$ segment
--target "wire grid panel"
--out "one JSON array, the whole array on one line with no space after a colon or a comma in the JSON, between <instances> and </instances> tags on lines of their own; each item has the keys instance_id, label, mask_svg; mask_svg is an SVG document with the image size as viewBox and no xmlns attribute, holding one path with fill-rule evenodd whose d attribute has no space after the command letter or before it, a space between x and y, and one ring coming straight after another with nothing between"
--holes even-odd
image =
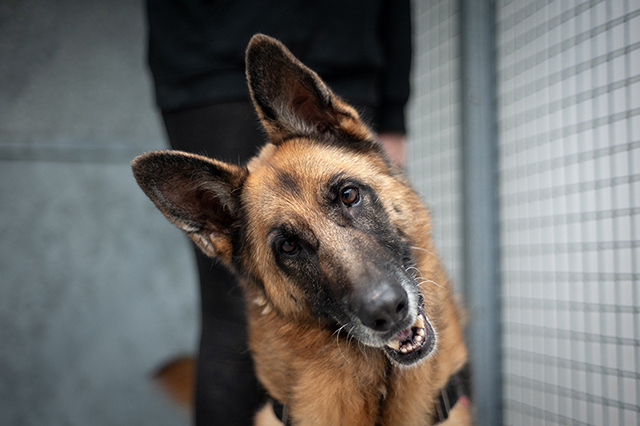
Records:
<instances>
[{"instance_id":1,"label":"wire grid panel","mask_svg":"<svg viewBox=\"0 0 640 426\"><path fill-rule=\"evenodd\" d=\"M496 5L501 247L502 265L504 421L510 425L637 425L640 421L640 270L640 5L638 1L562 1L499 0Z\"/></svg>"},{"instance_id":2,"label":"wire grid panel","mask_svg":"<svg viewBox=\"0 0 640 426\"><path fill-rule=\"evenodd\" d=\"M413 5L414 19L414 54L412 94L409 111L409 137L407 161L409 176L431 211L433 223L433 236L435 244L457 292L461 289L460 239L461 215L459 151L460 141L459 62L459 1L437 1L415 1Z\"/></svg>"}]
</instances>

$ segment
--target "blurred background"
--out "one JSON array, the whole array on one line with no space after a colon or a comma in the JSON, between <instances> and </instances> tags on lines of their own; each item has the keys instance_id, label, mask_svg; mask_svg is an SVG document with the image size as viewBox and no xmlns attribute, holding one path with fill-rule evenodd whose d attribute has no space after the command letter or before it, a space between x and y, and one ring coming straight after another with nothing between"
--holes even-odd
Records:
<instances>
[{"instance_id":1,"label":"blurred background","mask_svg":"<svg viewBox=\"0 0 640 426\"><path fill-rule=\"evenodd\" d=\"M198 307L194 260L186 240L142 194L131 173L129 163L139 152L166 147L163 131L153 105L151 83L145 64L143 1L119 0L3 0L0 4L0 425L188 425L188 418L169 404L150 382L154 368L176 354L196 352Z\"/></svg>"},{"instance_id":2,"label":"blurred background","mask_svg":"<svg viewBox=\"0 0 640 426\"><path fill-rule=\"evenodd\" d=\"M434 215L434 238L455 285L468 306L473 358L478 376L475 395L482 410L479 425L637 425L640 417L640 1L627 0L414 1L414 57L412 99L410 104L408 172ZM149 381L154 368L176 354L196 352L198 306L195 267L187 240L164 219L138 188L129 169L130 160L143 151L168 147L153 102L150 77L145 64L145 30L142 0L4 0L0 5L0 425L188 425L188 417L168 403Z\"/></svg>"},{"instance_id":3,"label":"blurred background","mask_svg":"<svg viewBox=\"0 0 640 426\"><path fill-rule=\"evenodd\" d=\"M640 2L624 0L590 1L497 1L493 2L493 46L474 45L488 54L494 49L495 93L495 163L498 264L497 309L489 312L473 309L477 301L468 299L471 326L478 317L498 316L500 365L486 368L498 369L501 422L507 425L640 425ZM468 157L468 140L474 131L486 132L469 120L468 106L479 102L467 75L478 71L464 67L481 52L469 48L476 26L470 27L469 2L445 1L415 2L416 42L409 165L413 182L421 190L435 217L434 234L456 284L466 296L474 271L468 271L467 245L476 245L465 224L476 212L464 208L470 204L464 168L477 160Z\"/></svg>"}]
</instances>

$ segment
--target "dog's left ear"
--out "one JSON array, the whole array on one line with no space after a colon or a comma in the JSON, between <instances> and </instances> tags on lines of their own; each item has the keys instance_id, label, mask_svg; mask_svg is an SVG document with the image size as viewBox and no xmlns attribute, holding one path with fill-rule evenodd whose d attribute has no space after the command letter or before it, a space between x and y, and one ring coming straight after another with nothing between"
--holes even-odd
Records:
<instances>
[{"instance_id":1,"label":"dog's left ear","mask_svg":"<svg viewBox=\"0 0 640 426\"><path fill-rule=\"evenodd\" d=\"M322 139L331 134L346 136L349 140L360 141L373 140L373 134L361 121L355 109L343 101L329 89L316 73L305 66L280 42L268 36L258 34L252 38L247 49L246 60L247 79L254 104L271 142L277 144L288 138L302 136Z\"/></svg>"}]
</instances>

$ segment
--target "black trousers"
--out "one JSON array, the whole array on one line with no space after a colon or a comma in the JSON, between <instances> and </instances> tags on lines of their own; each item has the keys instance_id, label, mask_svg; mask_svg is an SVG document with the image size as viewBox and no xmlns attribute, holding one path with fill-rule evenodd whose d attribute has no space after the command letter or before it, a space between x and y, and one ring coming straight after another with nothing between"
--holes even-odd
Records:
<instances>
[{"instance_id":1,"label":"black trousers","mask_svg":"<svg viewBox=\"0 0 640 426\"><path fill-rule=\"evenodd\" d=\"M265 395L256 378L247 344L246 317L242 292L235 279L222 265L204 255L196 248L195 250L200 280L202 323L196 380L195 407L195 424L199 426L250 426L256 411L264 400ZM243 163L254 155L265 140L251 102L234 102L212 105L175 112L163 112L163 117L171 148L208 156L233 163Z\"/></svg>"}]
</instances>

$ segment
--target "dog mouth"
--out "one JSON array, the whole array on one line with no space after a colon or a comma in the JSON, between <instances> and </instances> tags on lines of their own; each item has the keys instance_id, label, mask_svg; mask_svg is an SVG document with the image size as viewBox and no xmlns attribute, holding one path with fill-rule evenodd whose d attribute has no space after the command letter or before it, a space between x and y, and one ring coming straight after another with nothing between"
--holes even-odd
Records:
<instances>
[{"instance_id":1,"label":"dog mouth","mask_svg":"<svg viewBox=\"0 0 640 426\"><path fill-rule=\"evenodd\" d=\"M420 296L418 312L417 318L413 325L395 335L384 347L385 352L390 359L395 362L402 365L411 365L423 359L432 352L435 347L436 341L436 336L432 326L426 317L424 310L424 304L422 296Z\"/></svg>"}]
</instances>

